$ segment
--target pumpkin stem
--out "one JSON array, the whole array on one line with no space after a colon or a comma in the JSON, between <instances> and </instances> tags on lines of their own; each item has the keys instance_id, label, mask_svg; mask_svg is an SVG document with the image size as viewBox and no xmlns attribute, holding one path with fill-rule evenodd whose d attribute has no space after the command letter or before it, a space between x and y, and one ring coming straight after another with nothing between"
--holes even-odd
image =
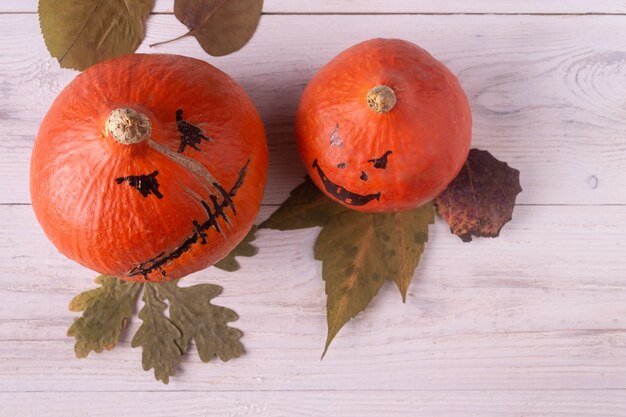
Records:
<instances>
[{"instance_id":1,"label":"pumpkin stem","mask_svg":"<svg viewBox=\"0 0 626 417\"><path fill-rule=\"evenodd\" d=\"M391 88L385 85L377 85L370 90L367 95L367 102L368 106L378 113L386 113L393 109L397 101L395 93Z\"/></svg>"},{"instance_id":2,"label":"pumpkin stem","mask_svg":"<svg viewBox=\"0 0 626 417\"><path fill-rule=\"evenodd\" d=\"M130 145L138 143L150 138L152 127L149 119L146 115L129 108L117 108L112 111L109 116L106 123L106 129L115 140L122 144Z\"/></svg>"}]
</instances>

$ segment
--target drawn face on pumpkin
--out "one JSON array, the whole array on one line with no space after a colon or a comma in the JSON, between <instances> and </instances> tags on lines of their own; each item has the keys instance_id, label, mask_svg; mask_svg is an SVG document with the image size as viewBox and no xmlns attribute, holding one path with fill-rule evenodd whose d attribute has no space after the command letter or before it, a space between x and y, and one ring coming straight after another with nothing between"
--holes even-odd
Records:
<instances>
[{"instance_id":1,"label":"drawn face on pumpkin","mask_svg":"<svg viewBox=\"0 0 626 417\"><path fill-rule=\"evenodd\" d=\"M354 210L366 212L389 212L415 209L431 201L446 188L456 176L467 159L471 140L471 111L465 94L454 74L424 50L411 43L395 39L376 39L360 43L342 52L321 69L310 81L302 94L296 117L296 132L299 154L311 178L320 189L332 199Z\"/></svg>"},{"instance_id":2,"label":"drawn face on pumpkin","mask_svg":"<svg viewBox=\"0 0 626 417\"><path fill-rule=\"evenodd\" d=\"M75 79L57 98L42 123L33 150L31 162L31 192L33 208L46 234L61 253L99 273L131 281L170 281L207 267L222 259L244 238L257 215L266 179L267 153L263 124L252 102L240 86L225 74L205 62L181 56L152 54L133 54L120 57L92 66Z\"/></svg>"},{"instance_id":3,"label":"drawn face on pumpkin","mask_svg":"<svg viewBox=\"0 0 626 417\"><path fill-rule=\"evenodd\" d=\"M330 194L345 204L353 206L362 206L369 203L374 200L379 201L381 196L381 191L368 194L360 194L344 187L335 182L328 177L320 165L316 158L312 164L324 186L324 189ZM393 152L389 150L378 158L374 158L367 160L373 169L386 169L388 162L388 158ZM362 169L358 178L362 181L368 181L369 177L368 172ZM346 162L340 162L335 166L340 169L346 169L348 165Z\"/></svg>"}]
</instances>

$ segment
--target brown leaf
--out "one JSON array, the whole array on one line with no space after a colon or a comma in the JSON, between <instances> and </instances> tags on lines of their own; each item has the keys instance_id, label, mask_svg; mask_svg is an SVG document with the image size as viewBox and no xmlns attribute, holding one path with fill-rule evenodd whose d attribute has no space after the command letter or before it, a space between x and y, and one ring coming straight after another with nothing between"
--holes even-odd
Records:
<instances>
[{"instance_id":1,"label":"brown leaf","mask_svg":"<svg viewBox=\"0 0 626 417\"><path fill-rule=\"evenodd\" d=\"M433 206L429 204L414 211L396 213L370 214L347 210L333 216L323 228L315 243L315 258L322 261L322 274L326 284L328 333L323 356L327 351L330 343L344 324L365 309L381 288L386 279L395 280L404 298L428 238L428 225L433 222Z\"/></svg>"},{"instance_id":2,"label":"brown leaf","mask_svg":"<svg viewBox=\"0 0 626 417\"><path fill-rule=\"evenodd\" d=\"M187 36L194 36L207 53L214 56L223 56L239 50L250 40L257 28L261 15L264 0L175 0L174 14L190 31L174 40Z\"/></svg>"},{"instance_id":3,"label":"brown leaf","mask_svg":"<svg viewBox=\"0 0 626 417\"><path fill-rule=\"evenodd\" d=\"M62 67L82 70L94 64L117 56L134 52L143 40L145 33L145 22L154 6L154 0L40 0L38 9L40 24L46 45L51 55L57 58Z\"/></svg>"},{"instance_id":4,"label":"brown leaf","mask_svg":"<svg viewBox=\"0 0 626 417\"><path fill-rule=\"evenodd\" d=\"M304 182L291 191L290 195L286 201L265 221L260 224L258 228L265 228L281 230L293 230L325 225L332 216L349 210L338 203L331 200L322 193L307 175Z\"/></svg>"},{"instance_id":5,"label":"brown leaf","mask_svg":"<svg viewBox=\"0 0 626 417\"><path fill-rule=\"evenodd\" d=\"M472 149L463 168L456 178L440 196L435 201L438 212L450 226L452 233L457 234L463 241L468 242L472 240L472 236L483 237L497 237L504 224L511 220L516 197L522 190L519 180L519 171L496 159L489 152L476 149Z\"/></svg>"},{"instance_id":6,"label":"brown leaf","mask_svg":"<svg viewBox=\"0 0 626 417\"><path fill-rule=\"evenodd\" d=\"M105 349L110 350L116 346L121 332L133 314L135 303L142 284L122 281L117 278L103 275L96 278L95 282L102 286L81 293L72 299L69 306L70 311L83 313L81 317L75 319L68 330L67 335L76 339L74 349L77 357L81 358L85 357L92 351L99 353Z\"/></svg>"}]
</instances>

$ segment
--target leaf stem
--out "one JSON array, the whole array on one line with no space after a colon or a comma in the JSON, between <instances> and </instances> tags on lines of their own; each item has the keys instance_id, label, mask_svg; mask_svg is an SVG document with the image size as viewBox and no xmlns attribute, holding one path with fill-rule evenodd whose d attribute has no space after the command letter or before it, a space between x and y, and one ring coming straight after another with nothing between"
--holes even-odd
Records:
<instances>
[{"instance_id":1,"label":"leaf stem","mask_svg":"<svg viewBox=\"0 0 626 417\"><path fill-rule=\"evenodd\" d=\"M149 45L150 48L157 46L165 44L176 41L185 37L189 36L191 33L191 31L188 32L175 38L168 40L155 43Z\"/></svg>"}]
</instances>

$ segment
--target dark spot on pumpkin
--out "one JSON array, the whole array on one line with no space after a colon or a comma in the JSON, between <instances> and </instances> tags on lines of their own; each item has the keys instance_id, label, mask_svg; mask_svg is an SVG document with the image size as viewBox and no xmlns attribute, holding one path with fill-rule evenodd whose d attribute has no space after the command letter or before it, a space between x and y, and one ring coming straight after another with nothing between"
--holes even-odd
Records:
<instances>
[{"instance_id":1,"label":"dark spot on pumpkin","mask_svg":"<svg viewBox=\"0 0 626 417\"><path fill-rule=\"evenodd\" d=\"M339 126L337 123L336 126L330 136L330 143L332 146L336 146L340 147L343 146L343 141L339 134Z\"/></svg>"},{"instance_id":2,"label":"dark spot on pumpkin","mask_svg":"<svg viewBox=\"0 0 626 417\"><path fill-rule=\"evenodd\" d=\"M381 157L368 160L368 162L369 162L373 163L374 167L378 169L386 169L386 168L388 161L388 156L393 153L391 152L393 151L387 150Z\"/></svg>"},{"instance_id":3,"label":"dark spot on pumpkin","mask_svg":"<svg viewBox=\"0 0 626 417\"><path fill-rule=\"evenodd\" d=\"M368 175L363 171L361 171L360 179L363 181L367 181L368 179Z\"/></svg>"},{"instance_id":4,"label":"dark spot on pumpkin","mask_svg":"<svg viewBox=\"0 0 626 417\"><path fill-rule=\"evenodd\" d=\"M337 168L343 169L346 168L347 164L344 162L337 164Z\"/></svg>"},{"instance_id":5,"label":"dark spot on pumpkin","mask_svg":"<svg viewBox=\"0 0 626 417\"><path fill-rule=\"evenodd\" d=\"M116 178L115 180L117 184L123 184L121 183L126 182L131 186L138 190L143 197L147 197L152 194L160 199L164 197L159 191L159 184L156 178L158 174L158 170L156 170L150 174L146 175L134 175L123 177Z\"/></svg>"},{"instance_id":6,"label":"dark spot on pumpkin","mask_svg":"<svg viewBox=\"0 0 626 417\"><path fill-rule=\"evenodd\" d=\"M128 272L128 276L143 275L145 280L148 280L148 275L153 271L158 270L165 276L163 268L170 261L178 258L190 249L197 243L207 244L207 231L213 227L217 233L222 233L218 223L218 219L222 219L225 223L229 223L225 213L225 209L230 208L235 216L236 214L233 198L243 183L250 162L249 158L240 171L237 180L231 189L227 191L219 183L213 183L220 195L209 195L210 204L203 200L200 202L207 214L207 220L202 223L192 219L193 231L185 241L168 254L162 253L156 257L143 262L133 268Z\"/></svg>"},{"instance_id":7,"label":"dark spot on pumpkin","mask_svg":"<svg viewBox=\"0 0 626 417\"><path fill-rule=\"evenodd\" d=\"M183 110L179 108L176 112L177 127L180 134L180 138L181 142L178 149L178 153L183 153L187 145L198 151L200 150L197 145L201 143L202 139L209 141L212 139L207 137L201 129L183 119Z\"/></svg>"},{"instance_id":8,"label":"dark spot on pumpkin","mask_svg":"<svg viewBox=\"0 0 626 417\"><path fill-rule=\"evenodd\" d=\"M352 192L335 183L328 178L319 165L316 158L313 162L312 167L316 169L326 191L339 200L349 205L359 206L364 205L375 199L379 201L381 194L380 192L373 194L363 195Z\"/></svg>"}]
</instances>

